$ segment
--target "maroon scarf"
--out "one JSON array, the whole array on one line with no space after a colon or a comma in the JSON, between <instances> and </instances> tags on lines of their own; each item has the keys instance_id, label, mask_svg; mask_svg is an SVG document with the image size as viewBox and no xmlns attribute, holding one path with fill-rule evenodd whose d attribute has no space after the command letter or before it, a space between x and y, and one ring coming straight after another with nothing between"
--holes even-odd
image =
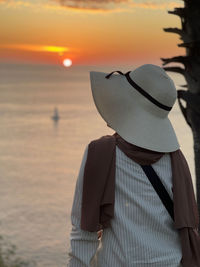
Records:
<instances>
[{"instance_id":1,"label":"maroon scarf","mask_svg":"<svg viewBox=\"0 0 200 267\"><path fill-rule=\"evenodd\" d=\"M84 176L82 200L81 229L84 230L93 232L110 226L110 220L114 217L115 173L116 145L130 158L139 164L144 165L152 164L159 160L165 153L153 151L136 146L127 142L116 133L111 136L107 135L91 142L88 148L88 154L84 172ZM180 149L170 153L172 169L173 194L174 210L174 226L179 232L181 240L183 258L182 259L182 263L183 267L200 267L200 240L197 229L199 222L198 210L194 194L193 186L191 177L187 162Z\"/></svg>"}]
</instances>

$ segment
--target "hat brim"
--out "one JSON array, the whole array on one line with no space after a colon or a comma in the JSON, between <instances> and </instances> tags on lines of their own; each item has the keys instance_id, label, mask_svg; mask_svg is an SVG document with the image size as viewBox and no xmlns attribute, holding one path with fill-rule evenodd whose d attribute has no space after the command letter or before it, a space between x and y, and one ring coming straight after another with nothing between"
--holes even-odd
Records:
<instances>
[{"instance_id":1,"label":"hat brim","mask_svg":"<svg viewBox=\"0 0 200 267\"><path fill-rule=\"evenodd\" d=\"M124 76L118 75L113 75L111 79L106 79L105 77L108 73L98 72L90 72L91 89L95 105L98 111L107 124L128 142L147 149L160 152L171 152L176 151L180 147L173 127L168 117L156 116L159 112L150 112L144 109L142 103L144 101L150 101L142 96L129 84ZM160 108L155 106L155 110Z\"/></svg>"}]
</instances>

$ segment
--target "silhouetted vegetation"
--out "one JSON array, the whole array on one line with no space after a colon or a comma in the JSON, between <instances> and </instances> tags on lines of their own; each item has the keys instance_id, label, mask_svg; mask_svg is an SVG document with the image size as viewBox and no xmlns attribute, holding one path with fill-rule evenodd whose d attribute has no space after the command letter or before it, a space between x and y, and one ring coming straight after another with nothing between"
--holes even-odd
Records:
<instances>
[{"instance_id":1,"label":"silhouetted vegetation","mask_svg":"<svg viewBox=\"0 0 200 267\"><path fill-rule=\"evenodd\" d=\"M181 64L181 66L179 65L164 67L165 70L177 73L183 75L187 83L182 86L184 90L178 90L178 102L183 115L188 125L191 129L193 134L194 145L195 167L196 177L197 199L199 213L200 215L200 145L200 21L199 17L200 13L200 0L184 0L184 7L180 8L176 8L172 11L168 11L169 14L175 15L179 17L181 21L181 28L173 27L175 28L164 28L165 32L174 33L180 35L181 43L177 46L185 48L185 55L176 56L171 58L162 58L164 66L172 63ZM182 102L186 102L184 106ZM200 224L199 229L200 231Z\"/></svg>"},{"instance_id":2,"label":"silhouetted vegetation","mask_svg":"<svg viewBox=\"0 0 200 267\"><path fill-rule=\"evenodd\" d=\"M33 267L37 265L33 262L27 262L18 257L16 253L17 249L15 245L13 245L8 242L7 243L1 235L0 238L0 267Z\"/></svg>"}]
</instances>

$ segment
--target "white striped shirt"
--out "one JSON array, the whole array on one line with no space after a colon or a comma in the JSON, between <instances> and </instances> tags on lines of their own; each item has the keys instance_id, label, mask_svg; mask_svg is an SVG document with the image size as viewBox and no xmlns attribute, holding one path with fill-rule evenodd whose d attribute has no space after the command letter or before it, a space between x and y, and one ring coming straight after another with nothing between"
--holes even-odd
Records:
<instances>
[{"instance_id":1,"label":"white striped shirt","mask_svg":"<svg viewBox=\"0 0 200 267\"><path fill-rule=\"evenodd\" d=\"M71 215L72 227L70 236L71 246L69 254L70 258L68 267L84 267L88 266L97 267L181 267L180 263L182 255L180 238L177 231L173 225L173 221L161 201L142 169L141 166L129 158L116 146L116 164L115 187L115 196L114 217L111 222L111 227L104 230L101 241L98 240L97 233L80 230L82 187L84 168L87 157L88 145L84 153L76 185ZM166 153L161 159L152 165L172 199L173 199L172 186L172 175L170 155Z\"/></svg>"}]
</instances>

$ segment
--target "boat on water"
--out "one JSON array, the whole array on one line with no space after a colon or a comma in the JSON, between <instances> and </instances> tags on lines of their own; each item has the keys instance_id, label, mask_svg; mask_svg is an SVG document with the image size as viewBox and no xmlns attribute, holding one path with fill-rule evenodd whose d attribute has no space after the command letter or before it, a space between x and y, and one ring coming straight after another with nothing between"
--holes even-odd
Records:
<instances>
[{"instance_id":1,"label":"boat on water","mask_svg":"<svg viewBox=\"0 0 200 267\"><path fill-rule=\"evenodd\" d=\"M58 113L58 109L55 107L53 116L51 116L52 120L56 121L57 122L60 118L59 114Z\"/></svg>"}]
</instances>

